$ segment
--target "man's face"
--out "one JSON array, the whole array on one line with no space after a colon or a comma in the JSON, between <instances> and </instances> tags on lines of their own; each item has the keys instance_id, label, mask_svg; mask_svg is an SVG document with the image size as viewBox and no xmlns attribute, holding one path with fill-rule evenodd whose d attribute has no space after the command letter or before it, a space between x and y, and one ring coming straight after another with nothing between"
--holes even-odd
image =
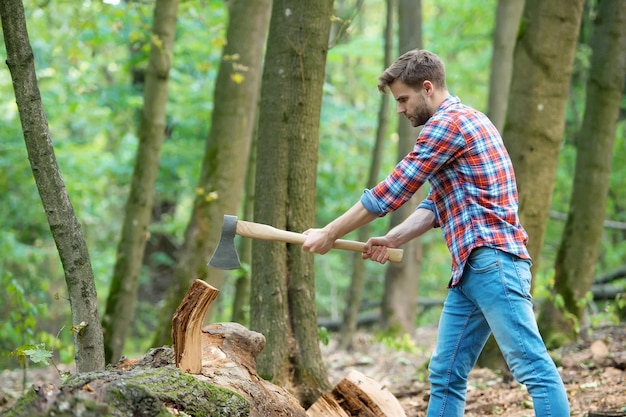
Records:
<instances>
[{"instance_id":1,"label":"man's face","mask_svg":"<svg viewBox=\"0 0 626 417\"><path fill-rule=\"evenodd\" d=\"M423 126L432 115L427 104L427 95L424 88L419 89L418 91L400 81L396 80L388 86L397 102L397 112L404 115L410 122L413 127Z\"/></svg>"}]
</instances>

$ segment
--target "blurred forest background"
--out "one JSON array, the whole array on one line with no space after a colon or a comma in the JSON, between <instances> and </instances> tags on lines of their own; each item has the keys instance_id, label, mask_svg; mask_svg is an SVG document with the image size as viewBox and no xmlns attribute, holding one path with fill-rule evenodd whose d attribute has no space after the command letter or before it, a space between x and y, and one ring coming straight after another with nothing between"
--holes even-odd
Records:
<instances>
[{"instance_id":1,"label":"blurred forest background","mask_svg":"<svg viewBox=\"0 0 626 417\"><path fill-rule=\"evenodd\" d=\"M154 3L149 1L111 4L97 0L71 1L23 1L40 88L59 167L88 244L101 314L105 309L138 143L139 113L143 104L141 71L148 58ZM196 194L206 139L211 127L212 100L228 22L226 3L218 0L189 0L180 2L170 77L166 129L156 186L156 193L132 326L123 353L128 356L143 354L152 344L170 284L176 249L181 246ZM9 70L0 69L0 289L0 368L18 367L18 362L8 354L23 345L44 343L64 363L74 358L68 297L62 269L28 161ZM317 204L315 226L324 225L352 205L364 190L377 128L381 96L376 89L377 79L383 69L384 0L353 1L342 1L341 33L328 52L320 128ZM449 90L465 103L486 112L497 0L422 0L423 46L441 56L447 66ZM556 257L569 207L576 154L576 134L580 129L585 109L585 85L590 65L589 24L595 12L593 0L587 3L575 56L563 139L542 256L535 274L534 298L539 302L549 297ZM604 230L595 274L600 276L624 269L626 260L626 103L623 98L616 134L605 219L611 221ZM334 251L315 258L317 307L320 319L339 320L345 307L352 270L352 254ZM424 235L419 300L441 300L445 297L451 260L441 234L436 231ZM626 299L594 300L586 296L591 328L608 322L619 323ZM221 293L210 321L232 321L236 277L246 270L229 273L220 289ZM379 304L384 290L384 266L367 262L363 305ZM392 105L380 172L388 172L396 163L397 125ZM440 308L419 308L415 326L435 323ZM388 218L373 223L371 234L383 233L388 227ZM7 56L1 41L0 55Z\"/></svg>"}]
</instances>

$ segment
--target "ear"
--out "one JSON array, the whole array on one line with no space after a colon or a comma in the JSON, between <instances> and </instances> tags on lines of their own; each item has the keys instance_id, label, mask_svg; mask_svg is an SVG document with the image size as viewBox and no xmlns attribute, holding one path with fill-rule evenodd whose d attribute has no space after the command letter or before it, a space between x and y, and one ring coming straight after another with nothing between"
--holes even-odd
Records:
<instances>
[{"instance_id":1,"label":"ear","mask_svg":"<svg viewBox=\"0 0 626 417\"><path fill-rule=\"evenodd\" d=\"M434 90L434 86L432 82L428 80L424 80L422 85L425 92L428 96L432 95L432 94Z\"/></svg>"}]
</instances>

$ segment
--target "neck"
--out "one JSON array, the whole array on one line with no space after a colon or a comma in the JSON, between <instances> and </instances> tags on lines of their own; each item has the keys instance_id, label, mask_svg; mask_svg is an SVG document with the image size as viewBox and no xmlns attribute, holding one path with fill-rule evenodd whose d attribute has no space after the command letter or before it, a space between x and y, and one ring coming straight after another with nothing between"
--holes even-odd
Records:
<instances>
[{"instance_id":1,"label":"neck","mask_svg":"<svg viewBox=\"0 0 626 417\"><path fill-rule=\"evenodd\" d=\"M447 89L442 89L444 90L434 90L431 99L431 108L430 108L432 115L436 111L443 101L450 96L450 95Z\"/></svg>"}]
</instances>

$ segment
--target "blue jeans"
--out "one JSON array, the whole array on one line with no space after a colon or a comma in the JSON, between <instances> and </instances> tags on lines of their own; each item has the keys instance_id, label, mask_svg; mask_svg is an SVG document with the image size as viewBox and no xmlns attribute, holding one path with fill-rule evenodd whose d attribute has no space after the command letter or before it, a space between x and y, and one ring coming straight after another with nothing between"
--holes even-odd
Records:
<instances>
[{"instance_id":1,"label":"blue jeans","mask_svg":"<svg viewBox=\"0 0 626 417\"><path fill-rule=\"evenodd\" d=\"M570 417L568 400L563 383L539 333L533 309L530 291L531 283L530 262L493 248L481 247L472 251L459 285L449 290L440 319L437 342L429 365L431 392L427 417L456 417L464 414L468 376L488 338L492 332L512 374L521 383L525 385L532 398L536 417Z\"/></svg>"}]
</instances>

